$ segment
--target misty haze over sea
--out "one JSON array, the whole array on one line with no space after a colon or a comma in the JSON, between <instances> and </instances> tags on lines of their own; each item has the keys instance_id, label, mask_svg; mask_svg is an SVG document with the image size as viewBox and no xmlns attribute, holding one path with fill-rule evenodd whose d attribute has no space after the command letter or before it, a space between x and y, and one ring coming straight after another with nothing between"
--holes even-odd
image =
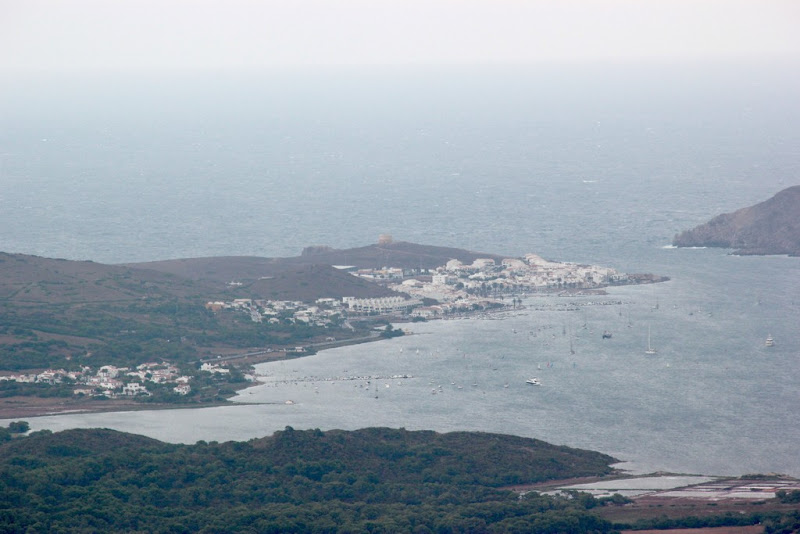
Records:
<instances>
[{"instance_id":1,"label":"misty haze over sea","mask_svg":"<svg viewBox=\"0 0 800 534\"><path fill-rule=\"evenodd\" d=\"M245 399L277 403L212 409L48 417L30 421L33 429L99 425L176 441L247 439L285 427L353 428L375 425L444 430L463 428L512 433L611 453L640 469L724 473L777 471L800 475L797 453L800 368L800 260L781 257L730 257L725 250L666 249L674 234L727 212L759 202L800 181L800 81L795 64L618 64L531 67L335 69L210 76L184 75L4 79L0 107L0 250L109 263L220 255L294 256L309 244L350 248L375 242L380 232L408 241L514 255L533 252L554 260L602 264L628 272L651 272L672 278L667 284L611 289L608 299L623 302L620 306L586 306L579 312L534 311L536 298L525 312L502 321L476 320L432 323L413 328L421 335L332 351L261 371L275 376L412 373L417 381L384 389L378 400L352 388L261 387ZM643 355L648 324L660 349L656 358ZM573 358L561 330L581 331ZM431 396L429 383L466 386ZM538 372L545 386L532 391L523 380ZM768 332L777 340L771 351L762 346ZM605 328L615 331L612 341L599 339Z\"/></svg>"}]
</instances>

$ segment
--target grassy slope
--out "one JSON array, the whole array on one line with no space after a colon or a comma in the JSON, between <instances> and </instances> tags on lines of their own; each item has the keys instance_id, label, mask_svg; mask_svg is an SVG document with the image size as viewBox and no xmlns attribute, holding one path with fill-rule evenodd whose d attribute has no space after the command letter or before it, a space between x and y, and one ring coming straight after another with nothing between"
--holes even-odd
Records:
<instances>
[{"instance_id":1,"label":"grassy slope","mask_svg":"<svg viewBox=\"0 0 800 534\"><path fill-rule=\"evenodd\" d=\"M195 345L216 347L267 346L292 336L283 327L270 334L267 327L226 314L215 316L204 309L206 301L244 298L313 301L317 298L346 296L371 297L394 294L383 287L325 265L299 265L283 264L269 276L251 279L235 276L220 279L192 278L179 274L132 266L112 265L0 253L0 370L20 370L67 366L67 362L94 365L85 358L88 352L107 360L101 363L117 363L124 359L148 361L158 357L179 360L192 359ZM269 261L261 258L255 263L233 258L227 268L235 270ZM241 286L232 286L221 280L246 280ZM228 265L221 257L210 263ZM243 269L244 274L262 271Z\"/></svg>"},{"instance_id":2,"label":"grassy slope","mask_svg":"<svg viewBox=\"0 0 800 534\"><path fill-rule=\"evenodd\" d=\"M382 286L351 275L330 265L344 263L364 267L400 266L414 268L440 266L453 257L468 263L478 257L501 257L449 248L427 246L401 242L346 250L312 247L296 258L229 257L184 259L124 265L108 265L87 261L72 261L17 254L0 253L0 371L61 367L93 353L111 363L152 359L156 356L180 360L192 359L196 346L216 348L278 344L293 335L284 331L266 332L267 328L226 316L214 316L205 312L203 305L210 300L231 300L237 298L312 301L322 297L377 297L396 294ZM306 339L309 333L304 331L299 338Z\"/></svg>"}]
</instances>

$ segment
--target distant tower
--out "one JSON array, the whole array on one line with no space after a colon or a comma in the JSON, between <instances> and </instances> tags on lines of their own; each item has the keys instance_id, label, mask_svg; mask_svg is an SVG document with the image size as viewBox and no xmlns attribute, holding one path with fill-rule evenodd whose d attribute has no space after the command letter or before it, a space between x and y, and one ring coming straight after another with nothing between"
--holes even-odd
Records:
<instances>
[{"instance_id":1,"label":"distant tower","mask_svg":"<svg viewBox=\"0 0 800 534\"><path fill-rule=\"evenodd\" d=\"M379 237L378 244L380 245L384 245L391 244L393 241L392 236L389 234L380 234Z\"/></svg>"}]
</instances>

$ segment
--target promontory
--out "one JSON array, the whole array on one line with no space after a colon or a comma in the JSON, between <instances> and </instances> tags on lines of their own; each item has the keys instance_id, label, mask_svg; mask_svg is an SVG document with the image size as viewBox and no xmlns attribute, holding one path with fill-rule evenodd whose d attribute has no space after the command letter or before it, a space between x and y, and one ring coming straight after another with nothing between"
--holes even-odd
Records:
<instances>
[{"instance_id":1,"label":"promontory","mask_svg":"<svg viewBox=\"0 0 800 534\"><path fill-rule=\"evenodd\" d=\"M764 202L729 213L718 215L706 223L676 235L672 244L679 247L718 247L735 249L734 254L741 255L760 255L787 254L793 256L800 256L800 184L783 190Z\"/></svg>"}]
</instances>

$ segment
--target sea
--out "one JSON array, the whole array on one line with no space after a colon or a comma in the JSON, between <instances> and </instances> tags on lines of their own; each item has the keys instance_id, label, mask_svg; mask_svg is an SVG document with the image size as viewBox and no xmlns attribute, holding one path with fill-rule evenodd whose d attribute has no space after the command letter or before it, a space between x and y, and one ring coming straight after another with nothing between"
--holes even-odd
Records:
<instances>
[{"instance_id":1,"label":"sea","mask_svg":"<svg viewBox=\"0 0 800 534\"><path fill-rule=\"evenodd\" d=\"M735 256L725 249L677 249L669 246L674 235L722 213L755 204L800 181L800 76L796 61L713 62L683 62L289 69L255 72L90 73L3 75L0 102L0 247L1 251L111 263L212 256L297 256L305 246L357 247L377 242L380 233L405 241L516 256L531 252L556 261L598 264L626 272L665 275L669 282L609 288L605 296L527 296L523 308L495 315L395 325L408 331L405 337L323 351L313 356L257 366L258 382L223 407L30 417L31 429L111 428L173 442L249 440L286 428L354 429L372 426L507 433L608 453L633 473L668 472L732 475L773 472L800 476L800 259L782 256ZM658 353L645 354L649 342Z\"/></svg>"}]
</instances>

